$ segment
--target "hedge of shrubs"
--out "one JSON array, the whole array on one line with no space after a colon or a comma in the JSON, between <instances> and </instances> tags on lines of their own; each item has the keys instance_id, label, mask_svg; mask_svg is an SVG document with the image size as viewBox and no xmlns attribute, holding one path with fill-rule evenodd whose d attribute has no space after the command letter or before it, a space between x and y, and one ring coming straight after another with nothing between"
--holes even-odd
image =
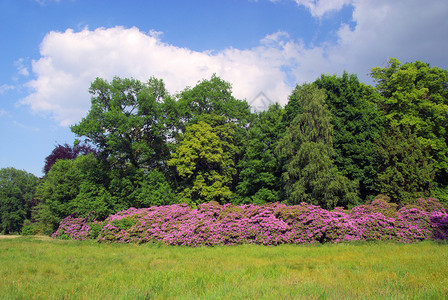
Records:
<instances>
[{"instance_id":1,"label":"hedge of shrubs","mask_svg":"<svg viewBox=\"0 0 448 300\"><path fill-rule=\"evenodd\" d=\"M320 243L334 243L352 241L388 240L407 243L430 239L437 240L448 240L448 211L435 199L419 199L415 205L410 205L400 208L381 199L377 199L366 205L357 206L349 211L340 208L330 211L305 203L293 206L276 203L272 203L259 206L255 204L238 206L230 204L221 205L215 202L200 205L195 210L184 204L154 207L139 209L131 208L110 216L103 222L92 220L92 215L82 218L70 216L61 221L59 229L51 236L58 238L68 238L80 240L95 238L100 242L135 243L160 242L170 245L203 246L224 245L232 245L245 243L266 245Z\"/></svg>"}]
</instances>

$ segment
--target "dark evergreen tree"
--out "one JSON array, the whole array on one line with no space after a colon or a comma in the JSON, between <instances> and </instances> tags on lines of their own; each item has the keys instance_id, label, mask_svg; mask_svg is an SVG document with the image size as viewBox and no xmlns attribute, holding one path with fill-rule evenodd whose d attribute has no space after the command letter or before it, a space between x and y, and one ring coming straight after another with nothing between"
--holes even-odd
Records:
<instances>
[{"instance_id":1,"label":"dark evergreen tree","mask_svg":"<svg viewBox=\"0 0 448 300\"><path fill-rule=\"evenodd\" d=\"M297 86L290 97L290 101L295 101L302 112L295 117L286 131L286 135L281 140L277 148L278 153L286 157L283 176L288 203L297 204L301 202L306 202L330 209L339 206L348 206L356 204L358 200L357 193L357 184L344 176L339 172L334 164L333 133L333 126L331 122L331 115L325 103L326 93L312 84L305 84L301 86Z\"/></svg>"},{"instance_id":2,"label":"dark evergreen tree","mask_svg":"<svg viewBox=\"0 0 448 300\"><path fill-rule=\"evenodd\" d=\"M313 83L318 87L325 90L327 96L326 102L332 115L332 123L334 127L333 134L333 144L335 151L334 161L339 171L350 179L359 181L361 198L365 199L369 196L377 195L377 191L375 181L380 159L375 146L376 141L380 139L383 130L385 125L385 118L383 112L377 106L377 96L373 88L364 84L360 83L356 75L344 73L342 77L323 75Z\"/></svg>"}]
</instances>

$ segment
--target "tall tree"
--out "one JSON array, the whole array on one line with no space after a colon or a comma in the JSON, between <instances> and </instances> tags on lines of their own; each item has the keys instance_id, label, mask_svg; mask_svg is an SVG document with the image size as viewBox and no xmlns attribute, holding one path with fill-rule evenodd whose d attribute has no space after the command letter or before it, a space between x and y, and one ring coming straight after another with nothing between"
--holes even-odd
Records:
<instances>
[{"instance_id":1,"label":"tall tree","mask_svg":"<svg viewBox=\"0 0 448 300\"><path fill-rule=\"evenodd\" d=\"M275 151L278 141L283 135L285 129L283 125L282 118L284 114L284 109L278 104L269 106L268 110L258 113L249 130L247 141L244 145L243 156L237 167L239 172L239 181L237 185L236 190L241 198L238 202L247 203L253 203L262 204L266 202L273 202L281 200L281 164L280 159Z\"/></svg>"},{"instance_id":2,"label":"tall tree","mask_svg":"<svg viewBox=\"0 0 448 300\"><path fill-rule=\"evenodd\" d=\"M333 142L333 126L331 122L331 115L325 103L326 93L312 84L304 84L301 86L297 86L290 97L290 101L295 101L302 111L293 120L287 129L277 148L277 152L287 157L283 176L285 183L285 188L289 203L294 204L305 202L316 204L329 209L339 206L349 206L357 203L357 185L338 172L333 160L334 155Z\"/></svg>"},{"instance_id":3,"label":"tall tree","mask_svg":"<svg viewBox=\"0 0 448 300\"><path fill-rule=\"evenodd\" d=\"M4 234L15 233L20 233L25 219L30 219L32 206L35 205L34 200L34 194L40 179L30 173L12 168L4 168L0 170L0 233Z\"/></svg>"},{"instance_id":4,"label":"tall tree","mask_svg":"<svg viewBox=\"0 0 448 300\"><path fill-rule=\"evenodd\" d=\"M383 111L377 107L377 100L378 96L372 87L359 82L356 75L344 72L341 77L337 76L323 75L313 83L318 87L325 90L327 96L326 102L332 115L332 123L334 127L333 134L333 138L335 153L335 164L340 172L350 179L359 181L360 185L360 196L364 199L370 195L377 195L377 191L375 183L380 158L376 150L376 141L380 139L385 123Z\"/></svg>"},{"instance_id":5,"label":"tall tree","mask_svg":"<svg viewBox=\"0 0 448 300\"><path fill-rule=\"evenodd\" d=\"M132 79L123 79L115 77L110 83L103 79L97 78L92 84L89 91L92 95L91 108L87 116L79 123L71 127L72 131L80 137L84 136L97 147L102 157L108 160L112 168L125 168L129 164L136 168L155 169L162 169L165 161L169 155L167 144L168 133L164 108L165 99L169 97L162 80L151 78L145 83Z\"/></svg>"},{"instance_id":6,"label":"tall tree","mask_svg":"<svg viewBox=\"0 0 448 300\"><path fill-rule=\"evenodd\" d=\"M435 67L431 67L427 64L419 61L412 63L401 64L397 59L392 58L386 67L380 67L372 68L371 75L376 82L376 88L382 96L379 104L384 111L390 126L398 126L402 128L409 128L417 137L423 147L429 150L427 158L432 160L436 173L436 181L445 188L448 184L448 149L447 145L448 137L448 71Z\"/></svg>"},{"instance_id":7,"label":"tall tree","mask_svg":"<svg viewBox=\"0 0 448 300\"><path fill-rule=\"evenodd\" d=\"M225 117L226 121L234 123L238 127L245 127L250 121L252 117L250 106L246 101L236 99L232 94L232 87L230 83L223 80L215 75L208 80L202 80L197 85L192 88L187 88L178 95L178 109L181 121L184 127L191 121L196 122L199 117L203 114L213 114Z\"/></svg>"}]
</instances>

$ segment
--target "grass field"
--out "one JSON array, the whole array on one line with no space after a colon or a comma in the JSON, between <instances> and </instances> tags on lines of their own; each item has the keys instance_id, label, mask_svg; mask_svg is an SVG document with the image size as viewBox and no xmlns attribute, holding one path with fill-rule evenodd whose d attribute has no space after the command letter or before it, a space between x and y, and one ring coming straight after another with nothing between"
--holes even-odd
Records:
<instances>
[{"instance_id":1,"label":"grass field","mask_svg":"<svg viewBox=\"0 0 448 300\"><path fill-rule=\"evenodd\" d=\"M98 244L92 241L83 242L39 239L31 237L0 239L0 299L211 299L335 299L365 298L390 299L448 299L448 244L425 242L416 244L368 243L299 246L287 245L274 247L247 245L192 248L168 246L158 244L144 245L116 245Z\"/></svg>"}]
</instances>

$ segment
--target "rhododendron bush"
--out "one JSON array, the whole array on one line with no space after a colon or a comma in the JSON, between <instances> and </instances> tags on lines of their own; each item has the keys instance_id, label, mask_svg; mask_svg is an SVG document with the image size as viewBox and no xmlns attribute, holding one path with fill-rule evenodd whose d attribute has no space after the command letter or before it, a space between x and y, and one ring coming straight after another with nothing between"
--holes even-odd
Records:
<instances>
[{"instance_id":1,"label":"rhododendron bush","mask_svg":"<svg viewBox=\"0 0 448 300\"><path fill-rule=\"evenodd\" d=\"M200 205L195 210L185 204L180 204L139 209L131 208L110 216L102 223L92 220L89 216L85 218L68 217L62 221L58 230L52 236L57 238L66 237L74 239L85 239L96 235L91 229L99 226L98 242L137 243L160 242L170 245L203 246L240 244L244 243L255 244L274 245L290 243L295 244L356 241L389 240L406 243L430 239L439 240L448 238L448 211L433 198L417 200L416 205L409 205L397 210L395 206L381 199L376 200L369 204L355 207L349 211L340 208L330 211L305 203L293 206L276 203L267 204L259 206L255 204L238 206L230 204L221 205L215 202Z\"/></svg>"}]
</instances>

